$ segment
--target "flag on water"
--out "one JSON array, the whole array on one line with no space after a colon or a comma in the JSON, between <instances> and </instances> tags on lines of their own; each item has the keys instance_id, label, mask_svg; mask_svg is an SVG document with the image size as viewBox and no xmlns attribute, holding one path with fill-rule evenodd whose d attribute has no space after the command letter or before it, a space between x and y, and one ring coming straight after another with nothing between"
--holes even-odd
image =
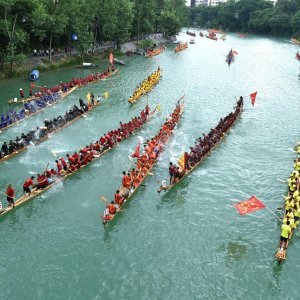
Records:
<instances>
[{"instance_id":1,"label":"flag on water","mask_svg":"<svg viewBox=\"0 0 300 300\"><path fill-rule=\"evenodd\" d=\"M30 88L35 88L37 86L33 83L30 83Z\"/></svg>"},{"instance_id":2,"label":"flag on water","mask_svg":"<svg viewBox=\"0 0 300 300\"><path fill-rule=\"evenodd\" d=\"M257 92L253 92L255 93L250 94L250 97L252 105L254 106L255 100L256 100Z\"/></svg>"},{"instance_id":3,"label":"flag on water","mask_svg":"<svg viewBox=\"0 0 300 300\"><path fill-rule=\"evenodd\" d=\"M262 209L266 207L256 196L253 196L248 199L233 205L238 210L239 214L243 215L249 213Z\"/></svg>"},{"instance_id":4,"label":"flag on water","mask_svg":"<svg viewBox=\"0 0 300 300\"><path fill-rule=\"evenodd\" d=\"M183 169L185 168L185 154L184 152L178 161L179 166Z\"/></svg>"},{"instance_id":5,"label":"flag on water","mask_svg":"<svg viewBox=\"0 0 300 300\"><path fill-rule=\"evenodd\" d=\"M160 112L161 110L161 105L159 103L156 107L157 112Z\"/></svg>"},{"instance_id":6,"label":"flag on water","mask_svg":"<svg viewBox=\"0 0 300 300\"><path fill-rule=\"evenodd\" d=\"M90 93L89 92L86 96L87 101L88 105L90 105L91 97Z\"/></svg>"},{"instance_id":7,"label":"flag on water","mask_svg":"<svg viewBox=\"0 0 300 300\"><path fill-rule=\"evenodd\" d=\"M233 53L237 55L238 55L238 52L234 50Z\"/></svg>"},{"instance_id":8,"label":"flag on water","mask_svg":"<svg viewBox=\"0 0 300 300\"><path fill-rule=\"evenodd\" d=\"M104 92L102 96L106 99L109 97L109 94L106 90L105 94Z\"/></svg>"},{"instance_id":9,"label":"flag on water","mask_svg":"<svg viewBox=\"0 0 300 300\"><path fill-rule=\"evenodd\" d=\"M114 62L114 57L112 53L110 53L109 58L110 63L113 64Z\"/></svg>"},{"instance_id":10,"label":"flag on water","mask_svg":"<svg viewBox=\"0 0 300 300\"><path fill-rule=\"evenodd\" d=\"M139 142L134 152L131 156L131 157L135 158L139 158L140 154L140 142Z\"/></svg>"}]
</instances>

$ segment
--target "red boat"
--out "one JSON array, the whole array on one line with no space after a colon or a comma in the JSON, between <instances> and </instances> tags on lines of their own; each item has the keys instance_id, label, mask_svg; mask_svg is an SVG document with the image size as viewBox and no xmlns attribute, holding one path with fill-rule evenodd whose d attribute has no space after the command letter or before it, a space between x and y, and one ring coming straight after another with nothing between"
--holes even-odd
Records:
<instances>
[{"instance_id":1,"label":"red boat","mask_svg":"<svg viewBox=\"0 0 300 300\"><path fill-rule=\"evenodd\" d=\"M300 55L299 50L296 54L296 58L300 61Z\"/></svg>"}]
</instances>

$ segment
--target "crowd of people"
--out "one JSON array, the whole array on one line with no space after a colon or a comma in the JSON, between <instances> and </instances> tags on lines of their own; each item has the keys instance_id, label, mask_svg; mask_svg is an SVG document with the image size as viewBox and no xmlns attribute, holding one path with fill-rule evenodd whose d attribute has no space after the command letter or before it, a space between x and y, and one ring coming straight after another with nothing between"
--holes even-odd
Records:
<instances>
[{"instance_id":1,"label":"crowd of people","mask_svg":"<svg viewBox=\"0 0 300 300\"><path fill-rule=\"evenodd\" d=\"M243 97L239 97L241 98L238 100L233 112L232 112L223 119L223 118L220 119L218 124L215 128L210 130L210 131L207 135L203 134L203 136L198 138L195 142L195 146L190 148L190 152L185 152L179 161L177 165L170 162L169 169L169 173L170 177L169 184L165 183L162 184L158 191L167 190L179 180L188 172L200 162L212 149L222 138L225 133L231 128L241 111L243 107Z\"/></svg>"},{"instance_id":2,"label":"crowd of people","mask_svg":"<svg viewBox=\"0 0 300 300\"><path fill-rule=\"evenodd\" d=\"M119 122L119 128L111 131L101 136L97 141L85 146L77 152L76 151L71 155L67 154L65 160L63 157L59 157L55 160L56 168L48 169L48 165L43 173L37 174L36 182L34 182L36 176L32 176L23 182L23 192L29 196L30 196L32 192L31 188L42 189L59 180L75 172L90 162L95 158L97 158L106 151L114 147L118 143L132 135L136 131L140 129L142 125L146 122L151 115L149 106L147 105L145 109L141 111L140 115L131 119L129 122L125 123ZM11 190L15 191L10 183L7 188L6 194L9 205L14 206L14 199L15 197Z\"/></svg>"},{"instance_id":3,"label":"crowd of people","mask_svg":"<svg viewBox=\"0 0 300 300\"><path fill-rule=\"evenodd\" d=\"M58 129L64 127L68 123L73 120L77 117L85 113L89 109L88 105L84 103L85 102L80 98L80 108L76 105L69 109L63 116L59 115L59 116L50 120L44 120L44 127L36 127L36 129L32 129L26 134L22 132L21 137L17 136L15 140L10 140L10 143L4 142L0 151L0 161L13 153L18 152L22 149L30 144L34 144L35 145L39 143L50 133ZM91 103L90 106L95 105Z\"/></svg>"},{"instance_id":4,"label":"crowd of people","mask_svg":"<svg viewBox=\"0 0 300 300\"><path fill-rule=\"evenodd\" d=\"M0 130L5 128L24 119L35 112L44 108L48 105L53 103L62 98L60 93L50 93L52 94L47 94L42 96L38 99L31 102L25 103L24 104L23 108L19 110L18 111L11 108L6 111L6 112L1 114L0 126Z\"/></svg>"},{"instance_id":5,"label":"crowd of people","mask_svg":"<svg viewBox=\"0 0 300 300\"><path fill-rule=\"evenodd\" d=\"M137 101L140 97L152 90L153 87L160 81L161 77L161 71L159 66L158 69L154 72L147 78L141 83L139 84L133 94L129 99L128 101L131 103L133 103Z\"/></svg>"},{"instance_id":6,"label":"crowd of people","mask_svg":"<svg viewBox=\"0 0 300 300\"><path fill-rule=\"evenodd\" d=\"M294 230L298 227L299 223L300 213L300 157L297 157L294 162L294 169L291 174L288 180L288 194L285 198L285 211L284 216L283 223L281 227L281 235L280 239L279 250L276 256L281 259L285 259L285 251L288 245L288 241L291 237Z\"/></svg>"},{"instance_id":7,"label":"crowd of people","mask_svg":"<svg viewBox=\"0 0 300 300\"><path fill-rule=\"evenodd\" d=\"M107 205L102 218L103 223L106 224L108 220L111 220L116 212L119 211L126 200L132 194L136 188L138 188L147 175L151 169L157 158L159 154L163 148L165 143L169 140L171 134L178 122L180 118L181 114L181 107L179 101L174 111L167 119L160 129L157 135L152 138L153 139L147 141L141 154L135 152L133 156L137 158L136 167L132 169L127 171L123 171L122 179L122 183L121 187L117 190L114 196L114 201Z\"/></svg>"}]
</instances>

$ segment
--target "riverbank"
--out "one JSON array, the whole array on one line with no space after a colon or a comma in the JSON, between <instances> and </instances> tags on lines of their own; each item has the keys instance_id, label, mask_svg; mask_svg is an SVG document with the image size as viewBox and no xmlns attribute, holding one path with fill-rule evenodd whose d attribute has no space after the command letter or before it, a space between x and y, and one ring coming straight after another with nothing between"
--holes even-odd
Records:
<instances>
[{"instance_id":1,"label":"riverbank","mask_svg":"<svg viewBox=\"0 0 300 300\"><path fill-rule=\"evenodd\" d=\"M38 69L40 73L49 71L58 70L67 67L80 65L84 62L90 62L95 64L99 62L103 59L108 59L109 53L112 52L116 57L128 53L136 53L146 48L156 44L165 44L174 40L171 38L165 38L162 34L156 33L157 34L152 34L145 39L139 41L135 40L129 42L122 45L120 50L115 49L114 45L110 42L103 44L95 49L93 54L91 49L86 52L83 57L76 50L71 53L62 52L56 53L52 56L52 60L50 61L47 56L40 57L36 56L30 56L25 61L14 63L12 76L10 76L10 65L6 63L0 73L0 80L11 78L15 78L28 77L30 73L33 69Z\"/></svg>"}]
</instances>

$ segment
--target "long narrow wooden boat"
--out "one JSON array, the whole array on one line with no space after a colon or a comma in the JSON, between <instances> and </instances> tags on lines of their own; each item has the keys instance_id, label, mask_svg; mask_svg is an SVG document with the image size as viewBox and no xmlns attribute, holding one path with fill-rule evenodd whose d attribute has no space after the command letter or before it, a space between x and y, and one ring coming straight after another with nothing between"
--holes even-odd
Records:
<instances>
[{"instance_id":1,"label":"long narrow wooden boat","mask_svg":"<svg viewBox=\"0 0 300 300\"><path fill-rule=\"evenodd\" d=\"M220 143L229 131L235 124L237 120L242 112L243 108L243 101L241 107L241 108L239 113L231 126L222 136L218 142L212 147L208 153L204 156L192 167L188 170L186 170L183 176L176 182L170 185L163 188L162 190L166 191L170 191L171 189L177 185L200 165L204 160Z\"/></svg>"},{"instance_id":2,"label":"long narrow wooden boat","mask_svg":"<svg viewBox=\"0 0 300 300\"><path fill-rule=\"evenodd\" d=\"M43 111L47 108L53 105L47 105L47 106L36 111L32 113L25 116L25 118L19 120L5 127L0 129L0 133L1 133L5 130L6 130L11 127L23 121L28 119L28 118L37 114ZM70 94L77 89L76 85L75 87L70 88L66 93L60 92L61 93L61 97L55 103L62 100Z\"/></svg>"},{"instance_id":3,"label":"long narrow wooden boat","mask_svg":"<svg viewBox=\"0 0 300 300\"><path fill-rule=\"evenodd\" d=\"M58 128L55 130L50 132L45 136L39 140L35 142L33 142L34 146L36 146L40 144L49 138L49 136L52 136L52 134L56 133L69 126L81 118L86 116L86 113L87 113L95 108L100 105L100 102L96 102L95 105L89 108L88 112L86 112L79 115L75 118L67 123L63 126ZM10 154L5 156L1 159L0 158L0 163L1 163L8 160L13 157L25 151L31 147L33 146L29 145L26 145L25 147L21 148L14 152Z\"/></svg>"},{"instance_id":4,"label":"long narrow wooden boat","mask_svg":"<svg viewBox=\"0 0 300 300\"><path fill-rule=\"evenodd\" d=\"M161 69L159 68L148 77L154 77L153 81L151 83L148 87L147 90L142 89L142 87L140 86L136 89L134 93L128 100L129 103L135 103L137 100L151 91L152 91L153 87L157 85L159 82L161 78ZM143 81L143 83L148 79L148 78Z\"/></svg>"},{"instance_id":5,"label":"long narrow wooden boat","mask_svg":"<svg viewBox=\"0 0 300 300\"><path fill-rule=\"evenodd\" d=\"M153 50L149 51L148 51L146 55L145 56L145 57L150 58L154 56L156 56L160 54L165 51L165 47L160 47Z\"/></svg>"},{"instance_id":6,"label":"long narrow wooden boat","mask_svg":"<svg viewBox=\"0 0 300 300\"><path fill-rule=\"evenodd\" d=\"M188 43L186 42L182 44L179 44L175 49L175 53L182 51L188 48Z\"/></svg>"},{"instance_id":7,"label":"long narrow wooden boat","mask_svg":"<svg viewBox=\"0 0 300 300\"><path fill-rule=\"evenodd\" d=\"M46 187L43 189L38 189L36 188L32 189L32 191L30 195L26 194L22 196L18 199L15 202L15 208L11 207L13 206L8 206L0 210L0 216L2 216L6 214L25 203L33 199L34 198L50 189L50 188L63 181L67 178L78 172L88 165L89 165L94 161L98 159L104 155L104 154L113 149L125 139L124 138L121 142L117 143L111 148L106 149L101 152L91 160L88 164L84 165L82 165L79 169L72 173L68 173L59 177L58 177ZM156 111L156 107L150 114L147 120L143 125L145 124L152 118ZM134 134L137 130L133 133L134 136Z\"/></svg>"},{"instance_id":8,"label":"long narrow wooden boat","mask_svg":"<svg viewBox=\"0 0 300 300\"><path fill-rule=\"evenodd\" d=\"M119 212L121 212L124 207L129 201L138 189L141 185L142 186L144 181L151 171L157 161L158 158L161 152L159 152L157 157L152 164L149 169L147 173L148 174L145 174L140 183L137 187L131 190L129 190L129 192L128 197L127 195L126 200L122 206L117 210L115 214L110 214L110 218L109 220L103 219L105 218L101 216L102 221L104 225L111 222L116 216ZM176 125L178 124L184 111L184 103L181 103L180 106L180 116ZM167 138L164 142L163 144L165 145L169 140L171 138L172 134L176 127L169 133L169 134ZM121 194L124 193L124 194L127 193L126 190L128 191L128 190L121 186L119 189ZM181 97L178 102L179 103L183 97Z\"/></svg>"},{"instance_id":9,"label":"long narrow wooden boat","mask_svg":"<svg viewBox=\"0 0 300 300\"><path fill-rule=\"evenodd\" d=\"M40 98L41 97L35 96L31 96L33 97L30 97L18 100L17 98L8 100L8 103L11 104L22 104L26 103L31 102Z\"/></svg>"},{"instance_id":10,"label":"long narrow wooden boat","mask_svg":"<svg viewBox=\"0 0 300 300\"><path fill-rule=\"evenodd\" d=\"M276 252L275 256L277 259L279 264L286 259L286 255L289 244L290 241L293 235L294 230L293 229L286 243L282 242L279 239L279 245ZM297 185L297 181L296 182L296 191L292 191L289 189L288 193L288 197L291 197L292 201L296 204L299 204L299 200L296 198L300 197L296 195L297 187L298 189L298 194L300 194L299 185ZM299 169L300 161L295 160L297 161L294 165L294 169L290 176L290 179L293 174L295 174L295 179L299 182L300 179L299 174ZM284 202L284 209L285 213L284 216L284 220L286 217L286 210L287 212L286 202ZM293 213L294 213L294 209L292 208ZM298 223L295 224L298 225Z\"/></svg>"},{"instance_id":11,"label":"long narrow wooden boat","mask_svg":"<svg viewBox=\"0 0 300 300\"><path fill-rule=\"evenodd\" d=\"M106 77L93 80L93 81L87 83L87 84L79 86L80 88L100 81L103 81L112 76L116 74L117 72L118 74L119 68L116 69L106 76Z\"/></svg>"},{"instance_id":12,"label":"long narrow wooden boat","mask_svg":"<svg viewBox=\"0 0 300 300\"><path fill-rule=\"evenodd\" d=\"M195 32L187 31L186 34L191 36L196 37L196 33Z\"/></svg>"}]
</instances>

